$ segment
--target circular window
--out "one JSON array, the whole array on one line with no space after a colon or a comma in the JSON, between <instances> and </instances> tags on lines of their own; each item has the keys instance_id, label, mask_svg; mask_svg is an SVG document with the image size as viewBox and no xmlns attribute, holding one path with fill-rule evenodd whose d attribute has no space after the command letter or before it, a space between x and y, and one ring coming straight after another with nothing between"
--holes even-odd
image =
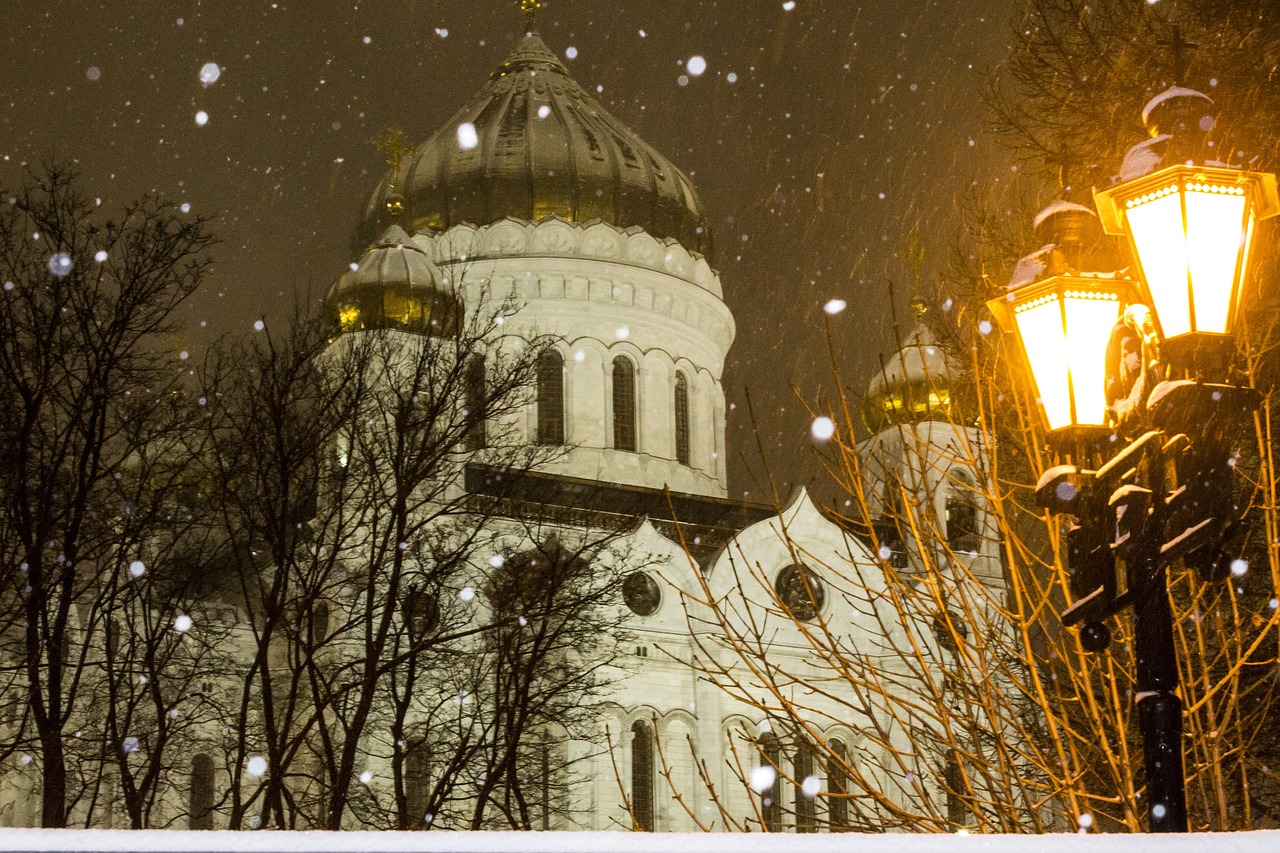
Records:
<instances>
[{"instance_id":1,"label":"circular window","mask_svg":"<svg viewBox=\"0 0 1280 853\"><path fill-rule=\"evenodd\" d=\"M813 620L822 608L825 598L824 586L815 573L803 566L793 564L785 568L779 573L775 582L775 589L780 600L794 618L803 621Z\"/></svg>"},{"instance_id":2,"label":"circular window","mask_svg":"<svg viewBox=\"0 0 1280 853\"><path fill-rule=\"evenodd\" d=\"M642 616L648 616L657 611L661 601L661 592L658 583L646 573L640 572L633 572L624 579L622 586L622 592L625 603L635 613Z\"/></svg>"}]
</instances>

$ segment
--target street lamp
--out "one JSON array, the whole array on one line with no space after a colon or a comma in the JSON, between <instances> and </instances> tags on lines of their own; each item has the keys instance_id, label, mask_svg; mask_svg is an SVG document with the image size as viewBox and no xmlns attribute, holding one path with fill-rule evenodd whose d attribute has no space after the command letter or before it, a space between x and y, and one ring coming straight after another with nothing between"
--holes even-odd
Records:
<instances>
[{"instance_id":1,"label":"street lamp","mask_svg":"<svg viewBox=\"0 0 1280 853\"><path fill-rule=\"evenodd\" d=\"M1055 253L1053 244L1023 260L1031 276L1016 274L1005 297L988 303L1001 324L1015 332L1036 385L1049 438L1058 447L1087 448L1089 435L1098 436L1097 399L1105 400L1107 442L1092 442L1091 454L1077 453L1076 463L1096 461L1096 471L1077 464L1058 465L1043 473L1036 490L1038 505L1076 520L1066 535L1073 602L1062 615L1064 626L1082 624L1081 643L1087 651L1104 651L1111 637L1104 620L1132 606L1138 718L1143 740L1150 831L1183 832L1188 830L1181 746L1182 712L1167 577L1170 564L1180 560L1208 579L1221 578L1244 521L1241 508L1234 499L1231 441L1241 416L1257 408L1259 397L1253 389L1208 382L1229 363L1255 225L1280 211L1275 176L1214 163L1196 164L1195 154L1211 150L1212 116L1204 116L1207 95L1176 87L1149 101L1143 117L1153 138L1131 149L1116 185L1094 196L1106 232L1127 235L1136 265L1138 295L1150 305L1151 334L1144 327L1141 305L1120 309L1132 296L1122 280L1036 266L1037 258ZM1101 449L1117 440L1112 428L1137 437L1106 460ZM1116 565L1123 565L1126 583L1120 593Z\"/></svg>"},{"instance_id":2,"label":"street lamp","mask_svg":"<svg viewBox=\"0 0 1280 853\"><path fill-rule=\"evenodd\" d=\"M1212 102L1200 92L1176 87L1155 97L1144 112L1144 120L1154 140L1167 136L1162 131L1176 129L1179 136L1167 138L1177 163L1129 179L1094 195L1105 233L1128 236L1145 300L1153 310L1163 342L1162 354L1174 365L1192 367L1198 350L1217 351L1220 360L1228 360L1256 224L1280 212L1276 175L1233 168L1222 163L1200 164L1187 157L1208 150L1206 136L1213 126L1212 115L1201 115Z\"/></svg>"},{"instance_id":3,"label":"street lamp","mask_svg":"<svg viewBox=\"0 0 1280 853\"><path fill-rule=\"evenodd\" d=\"M1098 433L1109 434L1108 405L1105 394L1106 353L1109 336L1126 305L1135 300L1131 282L1114 276L1090 275L1079 271L1081 253L1097 238L1098 220L1094 212L1078 204L1059 201L1044 210L1036 218L1036 234L1046 247L1021 260L1004 297L993 299L986 303L1002 326L1013 331L1026 358L1037 394L1038 405L1052 437L1059 439L1085 439Z\"/></svg>"}]
</instances>

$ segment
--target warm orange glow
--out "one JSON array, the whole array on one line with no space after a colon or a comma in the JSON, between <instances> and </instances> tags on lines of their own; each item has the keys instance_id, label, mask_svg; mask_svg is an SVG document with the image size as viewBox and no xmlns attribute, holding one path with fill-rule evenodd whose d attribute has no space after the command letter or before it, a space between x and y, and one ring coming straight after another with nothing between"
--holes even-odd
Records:
<instances>
[{"instance_id":1,"label":"warm orange glow","mask_svg":"<svg viewBox=\"0 0 1280 853\"><path fill-rule=\"evenodd\" d=\"M1166 340L1189 334L1230 335L1248 267L1254 223L1280 212L1275 175L1222 167L1175 165L1096 194L1099 212L1107 234L1128 233L1161 335Z\"/></svg>"},{"instance_id":2,"label":"warm orange glow","mask_svg":"<svg viewBox=\"0 0 1280 853\"><path fill-rule=\"evenodd\" d=\"M1054 288L1049 292L1014 305L1013 310L1018 332L1032 372L1034 382L1051 431L1071 426L1104 426L1107 421L1105 394L1105 352L1110 333L1122 307L1117 292L1082 287Z\"/></svg>"}]
</instances>

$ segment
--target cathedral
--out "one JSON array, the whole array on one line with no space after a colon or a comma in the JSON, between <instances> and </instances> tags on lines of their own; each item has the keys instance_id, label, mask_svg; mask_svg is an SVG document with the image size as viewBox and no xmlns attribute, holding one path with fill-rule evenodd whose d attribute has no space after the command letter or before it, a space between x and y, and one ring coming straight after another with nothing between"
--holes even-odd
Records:
<instances>
[{"instance_id":1,"label":"cathedral","mask_svg":"<svg viewBox=\"0 0 1280 853\"><path fill-rule=\"evenodd\" d=\"M749 830L823 831L853 825L845 798L856 786L850 772L807 752L776 723L796 690L807 691L805 737L852 763L910 740L911 732L891 726L872 733L832 686L809 691L800 680L788 687L748 664L766 662L770 672L820 673L815 633L865 651L915 631L885 606L884 564L906 571L928 546L885 531L854 530L799 489L780 509L729 498L722 375L736 332L716 268L707 214L690 177L605 110L572 76L531 25L503 63L445 125L420 144L391 146L391 168L374 190L356 229L360 255L327 294L326 307L342 337L392 327L409 336L455 301L466 311L501 302L503 338L555 341L538 359L535 389L508 425L530 445L555 446L560 452L505 488L507 502L557 510L554 535L566 541L588 537L594 525L619 531L610 548L637 560L621 570L623 660L609 662L606 689L593 700L593 734L561 740L549 731L541 771L558 768L554 795L545 779L530 822L536 829ZM981 478L979 437L951 409L947 362L922 324L869 386L863 416L871 435L856 448L872 505L927 504L946 527L932 532L965 562L966 575L998 593L1002 580L999 552L979 506L956 496ZM225 828L210 791L230 784L208 761L192 769L192 791L173 793L174 812L190 812L191 828ZM498 473L480 460L466 465L458 488L483 497ZM25 793L10 780L0 798L4 822L22 825ZM911 798L915 781L881 780L890 797ZM387 776L370 747L371 788ZM432 772L426 759L406 764L408 774Z\"/></svg>"},{"instance_id":2,"label":"cathedral","mask_svg":"<svg viewBox=\"0 0 1280 853\"><path fill-rule=\"evenodd\" d=\"M706 607L772 619L768 652L785 670L806 658L805 626L821 618L824 630L853 637L880 631L823 578L877 566L887 545L851 535L800 490L781 511L728 498L722 372L736 332L714 261L706 213L690 178L590 97L532 28L474 97L426 141L406 151L371 196L358 230L368 249L358 267L330 293L330 309L347 328L358 328L389 291L413 293L436 286L440 276L461 281L468 306L497 298L519 304L502 329L509 336L552 334L557 342L539 367L536 393L518 426L529 442L562 444L566 451L516 487L538 502L632 517L625 545L648 560L624 584L629 659L606 699L596 741L565 744L570 819L547 818L540 828L683 830L769 825L771 811L802 832L813 794L800 790L806 778L822 792L841 786L805 757L778 754L765 763L754 746L770 729L757 704L743 701L702 675L694 662L714 648L721 621ZM956 529L942 534L969 555L971 572L996 588L1002 583L997 547L982 531L980 511L959 512L948 485L974 484L977 435L949 416L948 365L922 324L870 386L864 419L874 435L860 447L871 480L905 482ZM854 753L864 739L856 722L832 716L820 737ZM749 770L767 763L778 766L769 785L752 785ZM469 467L468 489L485 489L483 466ZM898 541L889 550L906 564L914 547ZM422 259L392 266L381 256L394 252Z\"/></svg>"}]
</instances>

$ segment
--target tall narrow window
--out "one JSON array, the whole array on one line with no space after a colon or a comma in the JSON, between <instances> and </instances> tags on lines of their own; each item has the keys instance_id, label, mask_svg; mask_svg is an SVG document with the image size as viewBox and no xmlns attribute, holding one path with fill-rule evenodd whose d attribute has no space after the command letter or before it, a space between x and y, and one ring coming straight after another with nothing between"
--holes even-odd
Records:
<instances>
[{"instance_id":1,"label":"tall narrow window","mask_svg":"<svg viewBox=\"0 0 1280 853\"><path fill-rule=\"evenodd\" d=\"M652 729L645 721L636 721L632 727L632 815L637 826L641 831L654 832L654 746Z\"/></svg>"},{"instance_id":2,"label":"tall narrow window","mask_svg":"<svg viewBox=\"0 0 1280 853\"><path fill-rule=\"evenodd\" d=\"M676 456L679 463L688 465L690 460L688 383L683 372L677 372L676 377L674 396L674 419Z\"/></svg>"},{"instance_id":3,"label":"tall narrow window","mask_svg":"<svg viewBox=\"0 0 1280 853\"><path fill-rule=\"evenodd\" d=\"M953 481L949 487L945 506L946 520L946 533L948 545L952 551L965 553L976 551L980 544L980 535L975 488L967 474L953 472L951 476Z\"/></svg>"},{"instance_id":4,"label":"tall narrow window","mask_svg":"<svg viewBox=\"0 0 1280 853\"><path fill-rule=\"evenodd\" d=\"M636 393L635 370L631 361L624 356L618 356L613 361L612 365L613 388L612 392L613 410L613 433L615 450L636 451Z\"/></svg>"},{"instance_id":5,"label":"tall narrow window","mask_svg":"<svg viewBox=\"0 0 1280 853\"><path fill-rule=\"evenodd\" d=\"M801 743L797 748L794 758L794 778L796 785L794 792L794 808L797 833L816 833L815 805L814 800L815 792L811 794L805 790L805 781L814 776L814 755L806 744Z\"/></svg>"},{"instance_id":6,"label":"tall narrow window","mask_svg":"<svg viewBox=\"0 0 1280 853\"><path fill-rule=\"evenodd\" d=\"M188 813L188 825L191 830L213 830L214 782L214 762L210 755L203 753L198 753L192 757L190 784L190 797Z\"/></svg>"},{"instance_id":7,"label":"tall narrow window","mask_svg":"<svg viewBox=\"0 0 1280 853\"><path fill-rule=\"evenodd\" d=\"M772 784L761 793L761 813L765 830L773 832L782 831L782 804L780 800L781 784L780 780L781 756L781 748L777 737L771 733L767 733L762 736L760 744L763 766L772 768L775 772Z\"/></svg>"},{"instance_id":8,"label":"tall narrow window","mask_svg":"<svg viewBox=\"0 0 1280 853\"><path fill-rule=\"evenodd\" d=\"M328 638L330 617L329 608L327 601L320 600L314 604L312 610L312 619L313 641L318 645Z\"/></svg>"},{"instance_id":9,"label":"tall narrow window","mask_svg":"<svg viewBox=\"0 0 1280 853\"><path fill-rule=\"evenodd\" d=\"M485 446L486 440L486 386L485 364L483 355L475 354L468 359L465 378L465 409L466 429L464 441L464 447L469 450L475 450Z\"/></svg>"},{"instance_id":10,"label":"tall narrow window","mask_svg":"<svg viewBox=\"0 0 1280 853\"><path fill-rule=\"evenodd\" d=\"M963 826L968 818L968 810L961 794L965 786L964 774L955 750L949 749L946 753L945 781L948 821L957 826Z\"/></svg>"},{"instance_id":11,"label":"tall narrow window","mask_svg":"<svg viewBox=\"0 0 1280 853\"><path fill-rule=\"evenodd\" d=\"M539 797L538 809L540 818L540 829L544 831L551 829L552 794L551 789L551 743L544 733L537 746Z\"/></svg>"},{"instance_id":12,"label":"tall narrow window","mask_svg":"<svg viewBox=\"0 0 1280 853\"><path fill-rule=\"evenodd\" d=\"M427 829L425 821L430 794L430 775L431 753L430 743L424 739L412 743L405 758L404 769L404 783L406 814L405 829Z\"/></svg>"},{"instance_id":13,"label":"tall narrow window","mask_svg":"<svg viewBox=\"0 0 1280 853\"><path fill-rule=\"evenodd\" d=\"M564 364L562 356L555 350L548 349L539 358L537 368L537 443L547 445L556 445L563 444L565 440L564 395Z\"/></svg>"},{"instance_id":14,"label":"tall narrow window","mask_svg":"<svg viewBox=\"0 0 1280 853\"><path fill-rule=\"evenodd\" d=\"M829 820L831 833L847 831L849 827L849 806L847 797L849 790L849 778L847 772L849 757L845 744L838 740L832 740L830 744L830 753L827 770L829 798Z\"/></svg>"}]
</instances>

